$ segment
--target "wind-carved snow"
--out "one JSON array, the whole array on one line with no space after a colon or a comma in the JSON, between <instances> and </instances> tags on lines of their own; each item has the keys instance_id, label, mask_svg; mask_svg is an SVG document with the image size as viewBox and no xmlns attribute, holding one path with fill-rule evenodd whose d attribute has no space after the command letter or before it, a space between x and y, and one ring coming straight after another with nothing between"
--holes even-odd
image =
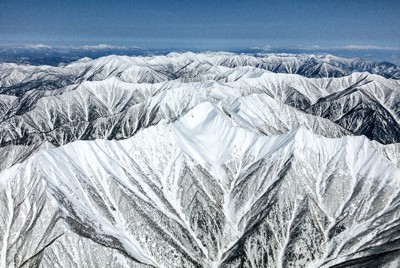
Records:
<instances>
[{"instance_id":1,"label":"wind-carved snow","mask_svg":"<svg viewBox=\"0 0 400 268\"><path fill-rule=\"evenodd\" d=\"M4 65L0 86L3 93L0 97L0 161L0 267L395 267L399 266L400 234L400 183L399 114L399 81L372 74L352 72L357 69L370 70L396 78L396 68L384 68L378 64L329 56L266 55L259 57L221 53L173 53L165 56L143 57L110 57L76 62L63 67ZM344 77L316 79L327 74ZM315 63L305 66L306 59Z\"/></svg>"}]
</instances>

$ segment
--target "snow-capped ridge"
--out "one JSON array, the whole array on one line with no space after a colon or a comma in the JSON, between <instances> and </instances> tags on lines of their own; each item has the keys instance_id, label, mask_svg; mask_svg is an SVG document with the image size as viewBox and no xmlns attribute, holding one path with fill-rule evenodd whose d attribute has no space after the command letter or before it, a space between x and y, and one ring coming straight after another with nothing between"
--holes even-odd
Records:
<instances>
[{"instance_id":1,"label":"snow-capped ridge","mask_svg":"<svg viewBox=\"0 0 400 268\"><path fill-rule=\"evenodd\" d=\"M380 183L374 191L381 192L383 188L389 191L382 198L389 201L396 196L395 192L385 188L387 183L394 190L400 183L395 179L400 170L393 164L365 137L345 137L332 139L314 134L302 125L282 135L267 136L237 126L218 104L205 102L198 105L174 122L162 123L143 130L131 138L121 141L77 141L58 148L42 151L23 163L0 174L5 182L23 172L25 182L34 181L40 178L46 181L49 191L60 207L64 217L69 219L70 231L76 232L73 225L91 223L92 229L84 231L85 235L105 246L111 241L115 247L141 262L158 265L172 265L158 249L149 250L151 244L142 241L143 237L150 239L158 238L157 246L163 243L188 263L198 263L202 266L208 267L218 260L215 252L227 249L223 262L230 262L235 255L226 246L232 243L240 248L240 241L249 239L250 233L244 232L256 224L265 224L258 215L269 212L260 200L272 198L283 207L286 201L294 205L306 198L317 198L322 211L334 223L347 214L342 214L344 198L333 201L332 187L343 182L331 174L341 174L350 187L342 192L345 198L360 182L381 179L386 183ZM179 200L190 197L203 206L212 206L202 213L203 220L211 220L213 211L222 225L210 225L222 229L215 233L218 245L207 244L203 250L195 251L207 238L198 234L207 231L185 220L193 217L190 211L195 208L195 215L199 215L195 205L186 211L187 203ZM362 228L366 233L371 231L366 223L375 207L365 204L360 207L360 224L350 219L346 226L351 230ZM325 239L326 247L334 247L336 241L349 244L354 233L356 238L360 231L346 231ZM120 204L115 193L119 189L128 192L129 203ZM373 203L384 212L395 209L392 205L384 205L372 196L368 203ZM133 204L150 211L146 217L156 217L149 222ZM329 260L334 263L348 253L336 252ZM125 205L136 211L134 222L124 209ZM166 231L164 241L157 236L158 224ZM280 196L273 195L274 185L281 185ZM196 194L181 191L182 187L196 188ZM190 236L196 236L191 241L174 232L183 232ZM223 210L212 202L228 202ZM147 226L154 232L145 234L143 226ZM184 247L189 257L183 257L180 247ZM201 196L209 201L198 201L195 196ZM129 228L126 222L136 225L134 229ZM287 207L279 212L285 217ZM373 219L378 219L381 214L376 214ZM179 229L169 229L171 224ZM323 213L315 219L323 219ZM301 262L301 258L295 258L295 262ZM247 195L245 202L240 196ZM244 236L238 241L237 234ZM344 174L339 168L344 165ZM295 187L297 194L288 185ZM252 239L263 239L254 235ZM281 222L275 218L275 225ZM355 198L347 202L357 202ZM253 187L257 187L256 195ZM249 191L254 193L248 196Z\"/></svg>"},{"instance_id":2,"label":"snow-capped ridge","mask_svg":"<svg viewBox=\"0 0 400 268\"><path fill-rule=\"evenodd\" d=\"M0 64L0 170L0 247L0 267L73 267L77 266L104 267L284 267L333 266L382 267L400 263L398 251L400 209L398 205L400 198L400 123L398 66L324 55L265 54L261 55L208 52L129 57L113 55L92 60L87 59L56 67Z\"/></svg>"}]
</instances>

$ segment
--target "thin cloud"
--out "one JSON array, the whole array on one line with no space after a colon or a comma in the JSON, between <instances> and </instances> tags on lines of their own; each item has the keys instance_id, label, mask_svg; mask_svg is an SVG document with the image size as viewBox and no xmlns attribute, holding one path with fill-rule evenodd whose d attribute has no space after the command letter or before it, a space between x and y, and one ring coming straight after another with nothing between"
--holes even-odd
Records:
<instances>
[{"instance_id":1,"label":"thin cloud","mask_svg":"<svg viewBox=\"0 0 400 268\"><path fill-rule=\"evenodd\" d=\"M318 45L310 45L312 46L306 45L296 45L298 46L293 49L306 50L311 50L309 51L318 50L324 49Z\"/></svg>"},{"instance_id":2,"label":"thin cloud","mask_svg":"<svg viewBox=\"0 0 400 268\"><path fill-rule=\"evenodd\" d=\"M87 45L82 47L83 49L92 50L98 50L109 49L124 48L122 47L114 46L106 44L99 44L97 45Z\"/></svg>"},{"instance_id":3,"label":"thin cloud","mask_svg":"<svg viewBox=\"0 0 400 268\"><path fill-rule=\"evenodd\" d=\"M116 49L122 49L120 50L127 49L142 49L138 46L115 46L107 44L99 44L97 45L87 45L80 47L76 47L77 49L82 48L80 49L91 50L99 50Z\"/></svg>"},{"instance_id":4,"label":"thin cloud","mask_svg":"<svg viewBox=\"0 0 400 268\"><path fill-rule=\"evenodd\" d=\"M255 46L257 47L252 47L252 49L260 50L269 51L273 48L273 47L269 45L266 45L261 47Z\"/></svg>"},{"instance_id":5,"label":"thin cloud","mask_svg":"<svg viewBox=\"0 0 400 268\"><path fill-rule=\"evenodd\" d=\"M26 45L25 48L34 49L50 49L53 47L48 45L42 44L28 44L30 45Z\"/></svg>"},{"instance_id":6,"label":"thin cloud","mask_svg":"<svg viewBox=\"0 0 400 268\"><path fill-rule=\"evenodd\" d=\"M339 47L340 49L357 50L399 50L399 48L389 47L384 47L372 45L345 45L347 46Z\"/></svg>"}]
</instances>

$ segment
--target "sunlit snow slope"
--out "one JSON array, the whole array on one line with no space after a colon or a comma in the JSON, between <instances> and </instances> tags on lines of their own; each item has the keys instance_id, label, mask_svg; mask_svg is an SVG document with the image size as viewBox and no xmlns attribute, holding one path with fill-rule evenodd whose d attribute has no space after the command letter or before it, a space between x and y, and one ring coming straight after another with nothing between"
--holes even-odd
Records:
<instances>
[{"instance_id":1,"label":"sunlit snow slope","mask_svg":"<svg viewBox=\"0 0 400 268\"><path fill-rule=\"evenodd\" d=\"M400 145L400 106L399 101L400 83L396 74L397 66L329 56L299 55L240 55L224 53L174 53L166 56L132 57L111 56L94 60L84 59L66 66L55 67L0 64L0 251L0 267L398 267L400 263ZM311 62L320 64L318 71Z\"/></svg>"}]
</instances>

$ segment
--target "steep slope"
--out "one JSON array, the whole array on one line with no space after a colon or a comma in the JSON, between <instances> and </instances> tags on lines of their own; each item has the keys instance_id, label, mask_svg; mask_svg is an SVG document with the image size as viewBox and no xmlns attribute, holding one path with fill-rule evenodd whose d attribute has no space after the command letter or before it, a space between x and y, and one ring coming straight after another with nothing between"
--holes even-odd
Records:
<instances>
[{"instance_id":1,"label":"steep slope","mask_svg":"<svg viewBox=\"0 0 400 268\"><path fill-rule=\"evenodd\" d=\"M245 79L228 84L229 86L246 90L252 90L261 89L267 94L279 101L297 108L311 114L326 118L336 123L356 135L364 135L371 139L376 140L384 144L395 143L400 141L400 105L400 84L398 80L394 80L386 79L382 77L365 73L354 73L352 75L340 78L326 79L305 79L300 76L279 74L275 75L269 74L265 74L259 78L249 79Z\"/></svg>"},{"instance_id":2,"label":"steep slope","mask_svg":"<svg viewBox=\"0 0 400 268\"><path fill-rule=\"evenodd\" d=\"M382 92L391 91L395 88L399 88L398 80L384 79L380 76L353 73L357 71L368 71L376 73L372 67L376 63L350 59L339 58L328 55L324 56L306 55L265 55L255 56L224 53L172 53L166 56L138 57L112 56L105 57L94 60L81 60L66 66L55 67L47 66L31 66L11 64L2 64L2 74L0 92L5 93L0 96L1 106L0 114L2 121L13 116L23 114L31 110L41 98L58 95L83 87L106 87L110 90L117 86L127 89L129 84L133 88L140 84L152 84L159 85L163 82L174 80L186 84L193 82L217 81L222 84L234 84L247 83L265 91L274 91L273 95L288 104L309 112L308 108L320 98L327 97L326 93L335 94L339 91L357 86L368 87L373 86L377 89L368 88L373 98L377 98L384 107L392 109L392 103L387 104L385 99L381 99ZM270 71L289 73L299 73L291 69L305 68L300 66L310 61L339 66L347 66L345 74L355 74L342 78L320 79L306 79L300 76L272 75ZM272 64L282 66L283 62L291 68L283 70L266 67ZM391 93L391 102L397 103L398 89ZM398 139L389 137L383 142L390 143ZM89 81L99 81L90 86L86 85ZM399 114L398 107L389 113ZM364 135L356 128L355 133ZM381 109L381 106L370 110ZM102 81L106 81L105 85L101 85ZM111 81L114 86L107 85Z\"/></svg>"},{"instance_id":3,"label":"steep slope","mask_svg":"<svg viewBox=\"0 0 400 268\"><path fill-rule=\"evenodd\" d=\"M245 116L235 101L227 106L236 111L236 115L230 115L222 105L205 102L196 106L173 123L162 122L139 132L130 139L119 141L77 141L55 149L45 150L0 174L2 202L0 204L3 217L0 231L3 237L1 247L3 265L9 267L35 263L45 266L55 263L70 263L72 267L79 267L83 260L88 260L87 267L104 266L109 259L91 258L91 254L112 254L114 262L107 263L113 267L146 266L167 267L297 267L313 266L328 267L351 263L357 267L364 267L366 263L383 266L399 262L399 231L400 169L385 157L383 148L363 137L346 137L331 139L316 135L302 127L279 136L266 136L254 128L242 126ZM256 118L248 112L246 122L255 122ZM255 95L248 98L261 98Z\"/></svg>"},{"instance_id":4,"label":"steep slope","mask_svg":"<svg viewBox=\"0 0 400 268\"><path fill-rule=\"evenodd\" d=\"M400 79L400 70L398 66L385 62L380 63L358 59L348 59L328 55L264 54L253 55L226 53L221 52L215 53L186 53L171 53L165 56L130 57L122 56L108 56L93 60L83 59L67 65L55 66L39 66L19 65L11 63L0 63L0 93L17 94L37 88L44 89L54 89L86 80L93 81L103 80L107 78L116 76L127 82L153 83L177 79L203 81L212 79L216 81L220 78L219 74L225 70L246 67L254 67L258 69L278 73L298 74L307 77L334 77L347 76L354 72L367 72L380 75L389 78Z\"/></svg>"},{"instance_id":5,"label":"steep slope","mask_svg":"<svg viewBox=\"0 0 400 268\"><path fill-rule=\"evenodd\" d=\"M279 104L265 94L263 88L244 89L227 86L214 82L193 83L167 82L156 84L134 84L123 82L116 78L112 78L102 81L87 81L75 86L65 88L55 94L31 94L25 98L31 102L17 101L10 105L12 108L6 112L0 125L0 143L3 151L14 151L11 159L7 153L2 158L4 163L12 164L26 158L31 153L26 148L38 148L40 144L46 142L56 147L77 140L90 140L98 138L115 139L129 138L139 130L158 123L162 120L173 121L196 105L206 101L216 103L223 102L224 110L234 116L238 107L244 107L239 111L244 114L234 118L239 121L244 116L247 121L252 117L257 117L249 123L245 121L242 125L251 125L263 133L269 135L279 134L295 128L300 124L304 124L317 133L330 137L335 137L344 133L349 134L346 130L328 121L317 117L309 116L295 109L283 104ZM260 97L251 97L254 93ZM16 144L16 150L11 149Z\"/></svg>"},{"instance_id":6,"label":"steep slope","mask_svg":"<svg viewBox=\"0 0 400 268\"><path fill-rule=\"evenodd\" d=\"M400 263L400 104L400 79L398 67L390 64L340 58L329 55L241 55L226 53L172 53L164 56L137 57L109 56L94 60L85 59L60 67L0 64L0 267L303 267L398 267Z\"/></svg>"},{"instance_id":7,"label":"steep slope","mask_svg":"<svg viewBox=\"0 0 400 268\"><path fill-rule=\"evenodd\" d=\"M165 56L140 57L110 56L94 60L84 59L65 66L56 67L3 64L0 91L4 93L0 97L0 146L4 148L15 145L33 149L45 142L58 146L79 139L87 140L99 138L114 139L128 138L141 129L157 123L161 120L174 120L193 106L205 101L218 102L225 99L229 100L252 94L267 94L276 100L311 114L326 118L357 135L365 135L384 144L400 142L399 105L399 81L365 73L356 73L340 78L330 78L310 79L297 75L291 75L286 73L315 73L314 68L305 67L317 63L329 64L337 68L344 68L343 74L351 73L357 70L381 71L386 69L376 67L375 63L329 56L270 54L256 56L225 53L172 53ZM25 159L30 153L24 149L13 159ZM12 164L18 161L5 161ZM285 73L275 74L269 71Z\"/></svg>"},{"instance_id":8,"label":"steep slope","mask_svg":"<svg viewBox=\"0 0 400 268\"><path fill-rule=\"evenodd\" d=\"M309 79L296 75L265 73L261 74L255 69L248 69L245 76L238 70L232 70L224 82L190 82L170 81L153 84L123 82L118 78L114 77L99 81L88 81L54 90L31 90L18 97L7 95L0 95L3 103L2 118L0 125L0 151L7 152L12 151L12 157L8 158L9 153L2 153L3 169L26 158L44 143L59 146L77 140L90 140L98 138L119 139L131 137L139 130L158 123L162 120L173 121L194 106L205 101L230 103L245 96L256 94L268 95L277 101L294 107L317 117L310 117L308 125L317 133L330 137L336 137L337 130L330 131L318 117L324 117L344 128L348 134L365 135L384 144L400 142L399 105L399 82L359 72L342 78ZM248 99L249 102L256 101L258 105L249 104L246 109L251 109L256 117L265 117L265 111L269 111L272 116L283 117L292 122L297 122L299 111L285 108L281 112L280 106L269 100L258 101L254 99ZM264 125L261 130L259 125L252 126L269 135L282 133L298 126L298 124L277 123L272 121L264 122L252 120ZM338 129L334 124L329 124L329 129ZM227 112L235 108L224 107ZM17 144L16 150L11 148ZM319 128L326 129L320 132Z\"/></svg>"}]
</instances>

